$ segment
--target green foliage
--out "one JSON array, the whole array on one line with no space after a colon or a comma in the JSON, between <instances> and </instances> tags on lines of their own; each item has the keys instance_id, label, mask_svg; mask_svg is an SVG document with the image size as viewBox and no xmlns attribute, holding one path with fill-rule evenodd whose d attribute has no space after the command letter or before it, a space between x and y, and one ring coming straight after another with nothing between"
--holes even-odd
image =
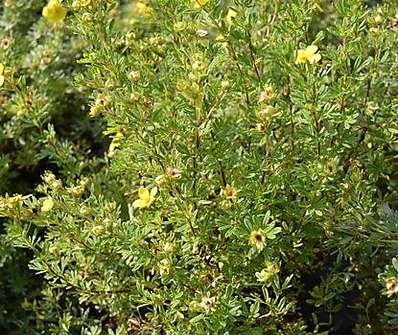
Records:
<instances>
[{"instance_id":1,"label":"green foliage","mask_svg":"<svg viewBox=\"0 0 398 335\"><path fill-rule=\"evenodd\" d=\"M83 69L75 62L86 45L82 38L74 37L69 31L55 30L39 16L45 1L22 1L3 1L0 6L0 61L4 66L4 83L0 88L0 120L1 124L0 137L0 190L1 194L29 193L33 191L45 169L52 169L66 178L73 178L83 173L84 169L92 171L96 169L97 162L89 157L93 157L92 148L101 143L101 128L87 117L84 108L88 99L86 92L76 89L73 83L74 76ZM41 284L41 279L27 269L27 264L32 254L16 250L6 240L7 223L3 220L0 225L0 273L2 293L0 300L0 333L14 327L28 333L30 316L24 311L24 299L32 298L38 295L36 291Z\"/></svg>"},{"instance_id":2,"label":"green foliage","mask_svg":"<svg viewBox=\"0 0 398 335\"><path fill-rule=\"evenodd\" d=\"M173 0L132 1L49 1L42 17L38 14L47 3L40 1L5 2L2 6L3 28L0 33L18 47L2 49L0 61L5 64L0 145L4 146L0 214L9 219L3 239L9 246L3 258L13 257L15 248L33 253L28 269L43 277L39 291L27 296L22 306L31 314L26 323L37 333L76 334L318 334L348 331L338 327L339 316L350 304L355 319L354 334L384 334L397 332L398 265L396 258L396 212L391 209L397 199L396 183L397 135L397 5L392 1L370 7L360 0L231 1ZM43 178L23 182L24 171L34 171ZM111 140L107 150L100 150L107 136ZM65 20L62 8L69 9Z\"/></svg>"}]
</instances>

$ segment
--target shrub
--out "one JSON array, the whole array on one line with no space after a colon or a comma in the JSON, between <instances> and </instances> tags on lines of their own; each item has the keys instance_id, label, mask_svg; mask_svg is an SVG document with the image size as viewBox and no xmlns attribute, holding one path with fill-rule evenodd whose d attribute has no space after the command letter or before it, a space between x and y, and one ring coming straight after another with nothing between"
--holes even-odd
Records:
<instances>
[{"instance_id":1,"label":"shrub","mask_svg":"<svg viewBox=\"0 0 398 335\"><path fill-rule=\"evenodd\" d=\"M65 178L74 178L85 170L95 170L96 162L88 156L94 157L96 147L101 150L101 143L97 138L101 133L101 129L97 122L93 122L84 110L88 100L87 93L76 88L73 83L74 76L83 69L76 61L86 45L83 39L73 36L68 30L54 29L41 18L41 12L46 1L30 1L21 0L0 2L0 120L1 124L0 137L1 154L0 191L2 195L19 193L30 194L40 181L40 176L47 169L53 170ZM3 333L15 326L29 333L29 316L20 305L25 306L24 299L31 299L40 293L41 279L34 280L32 273L26 268L32 253L15 249L5 234L9 227L5 219L0 225L0 286L2 290L0 297L0 332Z\"/></svg>"},{"instance_id":2,"label":"shrub","mask_svg":"<svg viewBox=\"0 0 398 335\"><path fill-rule=\"evenodd\" d=\"M49 124L31 138L45 145L38 157L50 159L57 167L48 166L35 190L23 196L3 196L1 214L12 219L7 235L15 247L28 248L34 255L29 268L44 276L42 297L26 302L37 316L36 331L66 334L314 334L348 332L347 325L357 334L393 333L397 329L396 302L397 284L395 191L397 124L396 5L392 2L372 6L359 0L321 1L222 1L190 0L116 1L76 0L63 3L51 0L43 12L47 20L37 22L53 38L69 30L79 37L57 40L61 49L71 53L71 41L80 41L73 55L81 53L69 74L75 79L57 87L40 81L37 70L27 67L38 84L37 100L49 98L35 109L42 116L67 108L81 123L80 106L88 95L91 100L89 110L82 110L105 128L104 133L112 139L107 151L93 160L87 153L89 146L78 136L95 121L67 133L68 142L55 140L57 132ZM43 75L43 80L68 67L61 59ZM83 99L75 107L64 94L70 89ZM24 89L27 80L19 79L18 84ZM63 120L59 128L70 130ZM19 92L10 86L10 95Z\"/></svg>"}]
</instances>

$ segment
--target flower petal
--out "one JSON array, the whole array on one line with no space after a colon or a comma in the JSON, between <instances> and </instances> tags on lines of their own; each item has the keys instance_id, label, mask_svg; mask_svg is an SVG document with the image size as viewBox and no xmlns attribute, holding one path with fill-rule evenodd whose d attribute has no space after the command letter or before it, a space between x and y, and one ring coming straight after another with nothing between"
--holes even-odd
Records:
<instances>
[{"instance_id":1,"label":"flower petal","mask_svg":"<svg viewBox=\"0 0 398 335\"><path fill-rule=\"evenodd\" d=\"M306 52L303 50L298 50L297 55L295 62L295 64L301 64L306 62Z\"/></svg>"},{"instance_id":2,"label":"flower petal","mask_svg":"<svg viewBox=\"0 0 398 335\"><path fill-rule=\"evenodd\" d=\"M151 198L155 197L158 191L158 189L159 188L156 187L152 188L150 194Z\"/></svg>"},{"instance_id":3,"label":"flower petal","mask_svg":"<svg viewBox=\"0 0 398 335\"><path fill-rule=\"evenodd\" d=\"M140 187L138 191L138 195L140 199L144 199L149 198L150 194L148 189L144 187Z\"/></svg>"},{"instance_id":4,"label":"flower petal","mask_svg":"<svg viewBox=\"0 0 398 335\"><path fill-rule=\"evenodd\" d=\"M308 59L309 63L313 64L319 62L321 59L321 55L318 53L315 54L308 57Z\"/></svg>"},{"instance_id":5,"label":"flower petal","mask_svg":"<svg viewBox=\"0 0 398 335\"><path fill-rule=\"evenodd\" d=\"M209 1L210 0L193 0L194 2L193 7L194 9L198 9L206 5Z\"/></svg>"},{"instance_id":6,"label":"flower petal","mask_svg":"<svg viewBox=\"0 0 398 335\"><path fill-rule=\"evenodd\" d=\"M228 22L226 23L230 25L232 24L234 19L236 19L238 13L232 9L229 9L229 10L225 18L225 21Z\"/></svg>"},{"instance_id":7,"label":"flower petal","mask_svg":"<svg viewBox=\"0 0 398 335\"><path fill-rule=\"evenodd\" d=\"M51 211L54 206L54 202L52 198L48 197L50 198L47 198L43 201L41 209L42 212L46 212Z\"/></svg>"},{"instance_id":8,"label":"flower petal","mask_svg":"<svg viewBox=\"0 0 398 335\"><path fill-rule=\"evenodd\" d=\"M144 206L144 202L140 199L138 199L133 202L133 207L136 208L143 208Z\"/></svg>"},{"instance_id":9,"label":"flower petal","mask_svg":"<svg viewBox=\"0 0 398 335\"><path fill-rule=\"evenodd\" d=\"M318 48L316 45L312 45L308 46L305 50L306 55L307 53L307 57L308 57L315 54L317 52Z\"/></svg>"}]
</instances>

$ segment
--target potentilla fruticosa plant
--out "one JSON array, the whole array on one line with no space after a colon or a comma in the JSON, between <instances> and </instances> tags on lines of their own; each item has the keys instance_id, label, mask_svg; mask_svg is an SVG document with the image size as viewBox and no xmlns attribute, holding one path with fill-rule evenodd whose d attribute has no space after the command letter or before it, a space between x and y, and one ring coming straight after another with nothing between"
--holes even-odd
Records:
<instances>
[{"instance_id":1,"label":"potentilla fruticosa plant","mask_svg":"<svg viewBox=\"0 0 398 335\"><path fill-rule=\"evenodd\" d=\"M47 285L42 300L56 307L63 303L62 315L50 322L52 329L79 334L321 334L338 327L343 306L354 306L349 311L357 321L350 325L358 335L396 329L393 322L379 321L398 291L394 285L394 235L389 234L390 244L377 234L383 227L382 213L392 207L396 199L397 83L396 39L398 6L392 2L372 6L360 0L320 1L268 1L158 0L148 1L50 0L42 9L43 19L52 30L70 30L84 42L73 82L75 89L88 94L87 116L105 126L103 134L111 140L99 169L92 171L83 168L68 178L48 168L34 193L3 196L1 213L15 221L8 233L16 246L32 249L34 256L30 268L42 274ZM74 157L75 166L90 166L85 156Z\"/></svg>"}]
</instances>

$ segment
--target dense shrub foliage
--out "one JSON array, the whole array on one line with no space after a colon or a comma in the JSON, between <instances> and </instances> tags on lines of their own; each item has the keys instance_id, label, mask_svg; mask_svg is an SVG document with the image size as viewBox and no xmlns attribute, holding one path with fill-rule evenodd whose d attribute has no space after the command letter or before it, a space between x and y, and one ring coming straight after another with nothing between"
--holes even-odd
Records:
<instances>
[{"instance_id":1,"label":"dense shrub foliage","mask_svg":"<svg viewBox=\"0 0 398 335\"><path fill-rule=\"evenodd\" d=\"M377 3L358 0L296 0L292 1L228 0L69 0L4 0L0 6L0 97L1 127L0 213L2 217L0 241L0 330L14 334L257 334L394 334L398 332L398 228L397 201L398 102L397 59L398 5L393 0Z\"/></svg>"}]
</instances>

